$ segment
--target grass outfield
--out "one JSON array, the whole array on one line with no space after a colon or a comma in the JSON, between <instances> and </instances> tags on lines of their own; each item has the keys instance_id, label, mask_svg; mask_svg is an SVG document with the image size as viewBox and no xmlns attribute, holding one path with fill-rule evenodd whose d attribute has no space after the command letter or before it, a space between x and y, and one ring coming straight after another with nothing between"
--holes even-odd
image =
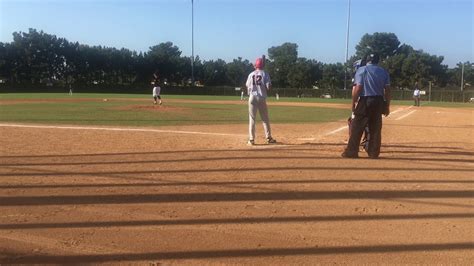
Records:
<instances>
[{"instance_id":1,"label":"grass outfield","mask_svg":"<svg viewBox=\"0 0 474 266\"><path fill-rule=\"evenodd\" d=\"M0 94L0 122L19 123L84 125L148 126L197 125L226 124L248 124L247 103L239 101L240 96L225 96L163 95L165 106L153 108L150 95L130 94L87 94L77 93L73 95L53 93L23 93L21 94ZM269 110L271 123L318 123L334 121L345 119L349 114L349 110L337 108L283 106L271 106ZM350 103L347 99L290 98L289 98L280 98L280 102L312 102L335 103ZM235 101L237 104L219 104L183 102L167 102L166 99L172 99L218 101ZM474 104L427 102L421 104L427 106L452 107L473 107ZM412 101L393 101L398 105L411 105ZM102 99L114 99L105 103ZM272 96L268 101L277 101Z\"/></svg>"},{"instance_id":2,"label":"grass outfield","mask_svg":"<svg viewBox=\"0 0 474 266\"><path fill-rule=\"evenodd\" d=\"M151 100L151 94L112 94L90 93L76 93L71 96L66 93L0 93L0 100L31 99L61 99L90 98L94 99L113 98L138 99ZM232 100L236 100L240 99L240 94L235 96L223 96L201 95L166 95L166 93L162 95L164 99L178 99L215 101ZM350 99L333 99L311 98L300 98L280 97L280 102L304 102L327 103L350 103ZM420 104L423 106L439 107L456 108L474 108L474 103L443 102L429 102L422 100ZM403 101L392 101L394 105L403 105L408 106L414 103L412 100L405 100ZM268 102L276 102L275 97L269 97Z\"/></svg>"},{"instance_id":3,"label":"grass outfield","mask_svg":"<svg viewBox=\"0 0 474 266\"><path fill-rule=\"evenodd\" d=\"M147 126L190 125L233 124L248 124L248 108L246 102L240 102L238 97L222 96L218 97L212 96L164 96L164 106L153 106L149 95L107 94L75 94L71 96L64 94L48 94L0 94L0 122L7 122L49 124L88 125ZM314 123L327 122L345 119L349 114L348 110L333 108L284 106L271 106L269 110L271 123ZM218 104L183 102L166 102L166 99L223 100L234 100L237 104ZM107 101L101 99L112 99Z\"/></svg>"}]
</instances>

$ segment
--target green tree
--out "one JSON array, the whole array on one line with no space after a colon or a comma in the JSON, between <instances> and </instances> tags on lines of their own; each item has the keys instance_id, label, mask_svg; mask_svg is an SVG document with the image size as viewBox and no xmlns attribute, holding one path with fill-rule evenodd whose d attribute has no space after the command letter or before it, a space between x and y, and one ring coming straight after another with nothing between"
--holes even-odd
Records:
<instances>
[{"instance_id":1,"label":"green tree","mask_svg":"<svg viewBox=\"0 0 474 266\"><path fill-rule=\"evenodd\" d=\"M247 60L243 60L241 59L243 58L239 57L226 65L226 72L227 80L231 83L228 85L237 86L245 86L246 79L248 75L252 70L253 72L253 67L251 63Z\"/></svg>"},{"instance_id":2,"label":"green tree","mask_svg":"<svg viewBox=\"0 0 474 266\"><path fill-rule=\"evenodd\" d=\"M145 56L150 65L149 76L151 77L154 72L157 71L159 72L162 79L166 79L172 82L180 82L182 77L178 70L178 65L180 61L181 52L177 46L174 46L172 42L166 42L150 47L150 51Z\"/></svg>"},{"instance_id":3,"label":"green tree","mask_svg":"<svg viewBox=\"0 0 474 266\"><path fill-rule=\"evenodd\" d=\"M382 33L376 32L372 35L366 34L361 38L360 42L356 46L356 58L362 58L366 57L369 53L375 53L379 54L379 55L382 60L396 54L398 48L400 44L397 36L393 33Z\"/></svg>"},{"instance_id":4,"label":"green tree","mask_svg":"<svg viewBox=\"0 0 474 266\"><path fill-rule=\"evenodd\" d=\"M430 80L444 87L447 82L447 67L441 63L445 59L441 56L431 55L420 50L416 50L409 45L405 44L400 45L398 38L394 33L377 33L371 34L366 34L362 37L360 42L356 47L356 54L351 59L351 63L357 59L362 58L371 53L379 53L381 60L380 65L386 69L390 73L392 87L405 88L412 88L415 82L419 82L421 85L426 86Z\"/></svg>"},{"instance_id":5,"label":"green tree","mask_svg":"<svg viewBox=\"0 0 474 266\"><path fill-rule=\"evenodd\" d=\"M296 62L289 72L288 75L288 82L291 87L300 89L305 88L311 88L317 81L321 79L322 73L321 64L314 60L309 60L305 58L298 58Z\"/></svg>"},{"instance_id":6,"label":"green tree","mask_svg":"<svg viewBox=\"0 0 474 266\"><path fill-rule=\"evenodd\" d=\"M204 73L203 62L201 61L199 56L197 55L194 59L194 70L195 82L196 80L199 84L203 84L204 80Z\"/></svg>"},{"instance_id":7,"label":"green tree","mask_svg":"<svg viewBox=\"0 0 474 266\"><path fill-rule=\"evenodd\" d=\"M162 80L167 80L171 83L188 85L191 78L191 57L182 56L178 47L169 42L161 43L151 47L146 53L131 51L125 48L118 49L113 47L91 46L70 41L30 28L28 32L14 32L12 43L0 43L0 78L5 79L12 83L35 84L53 83L57 85L76 83L87 85L98 84L142 84L151 82L153 72L158 71ZM378 52L383 59L380 64L388 70L391 76L392 86L400 88L411 88L416 81L424 85L430 81L441 87L447 84L459 86L461 73L460 63L456 68L448 70L446 65L442 65L443 57L429 54L405 44L401 45L396 35L392 33L364 34L356 48L356 54L345 64L350 66L355 59L361 58L372 52ZM340 64L322 64L316 61L298 57L298 44L288 42L268 49L268 58L266 62L266 69L270 74L275 88L282 87L308 88L316 84L322 88L342 88L344 81L344 66ZM203 62L196 56L194 64L194 74L196 81L208 85L223 85L242 86L247 74L253 70L251 62L238 58L228 63L220 59ZM467 87L474 83L472 65L465 62L464 79ZM353 73L347 76L350 80Z\"/></svg>"},{"instance_id":8,"label":"green tree","mask_svg":"<svg viewBox=\"0 0 474 266\"><path fill-rule=\"evenodd\" d=\"M267 68L273 80L272 83L277 87L288 87L288 75L291 69L297 61L298 55L297 48L298 50L298 45L295 43L285 43L281 45L269 48L268 50L268 54L270 61L270 63Z\"/></svg>"},{"instance_id":9,"label":"green tree","mask_svg":"<svg viewBox=\"0 0 474 266\"><path fill-rule=\"evenodd\" d=\"M11 81L16 82L16 78L15 74L13 70L15 66L16 60L15 50L10 43L1 43L0 41L0 79L6 79L7 81Z\"/></svg>"},{"instance_id":10,"label":"green tree","mask_svg":"<svg viewBox=\"0 0 474 266\"><path fill-rule=\"evenodd\" d=\"M322 78L320 82L322 88L331 89L329 90L339 89L343 88L344 84L344 65L340 63L335 63L337 64L323 64Z\"/></svg>"},{"instance_id":11,"label":"green tree","mask_svg":"<svg viewBox=\"0 0 474 266\"><path fill-rule=\"evenodd\" d=\"M223 59L219 59L217 60L205 61L203 64L203 75L202 79L205 85L215 86L218 85L226 85L227 83L226 72L226 63Z\"/></svg>"},{"instance_id":12,"label":"green tree","mask_svg":"<svg viewBox=\"0 0 474 266\"><path fill-rule=\"evenodd\" d=\"M12 47L15 50L13 54L15 55L12 71L15 72L15 80L19 82L44 83L48 83L58 79L60 75L59 70L64 63L64 58L58 54L58 49L63 45L64 41L63 39L58 39L56 36L47 34L41 31L39 32L34 29L29 29L29 32L14 32Z\"/></svg>"},{"instance_id":13,"label":"green tree","mask_svg":"<svg viewBox=\"0 0 474 266\"><path fill-rule=\"evenodd\" d=\"M455 67L453 69L449 69L447 76L448 83L452 86L455 87L460 87L461 83L461 79L463 66L464 65L463 83L464 87L463 89L474 89L474 64L469 61L465 62L461 62L457 63Z\"/></svg>"},{"instance_id":14,"label":"green tree","mask_svg":"<svg viewBox=\"0 0 474 266\"><path fill-rule=\"evenodd\" d=\"M412 88L416 82L423 86L427 86L428 82L431 81L436 83L442 86L446 85L447 79L446 71L448 66L442 65L443 57L441 56L431 55L420 50L415 50L410 46L403 44L394 56L387 58L381 65L388 70L391 77L391 86L397 88Z\"/></svg>"}]
</instances>

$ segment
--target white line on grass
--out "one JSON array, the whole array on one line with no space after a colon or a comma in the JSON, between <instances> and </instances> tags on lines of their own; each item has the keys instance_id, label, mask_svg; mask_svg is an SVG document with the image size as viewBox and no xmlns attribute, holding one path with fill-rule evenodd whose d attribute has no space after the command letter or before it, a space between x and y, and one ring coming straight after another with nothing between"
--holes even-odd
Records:
<instances>
[{"instance_id":1,"label":"white line on grass","mask_svg":"<svg viewBox=\"0 0 474 266\"><path fill-rule=\"evenodd\" d=\"M93 130L116 131L122 131L145 132L166 133L187 134L204 135L223 136L227 136L244 137L247 135L239 134L218 133L208 132L187 131L171 130L148 129L128 128L121 128L99 127L90 127L68 126L57 126L35 125L9 124L0 124L0 127L8 127L31 128L54 129L65 129L88 130Z\"/></svg>"},{"instance_id":2,"label":"white line on grass","mask_svg":"<svg viewBox=\"0 0 474 266\"><path fill-rule=\"evenodd\" d=\"M416 110L412 110L412 111L406 114L401 116L394 120L399 120L403 119L407 117L415 112L416 112Z\"/></svg>"}]
</instances>

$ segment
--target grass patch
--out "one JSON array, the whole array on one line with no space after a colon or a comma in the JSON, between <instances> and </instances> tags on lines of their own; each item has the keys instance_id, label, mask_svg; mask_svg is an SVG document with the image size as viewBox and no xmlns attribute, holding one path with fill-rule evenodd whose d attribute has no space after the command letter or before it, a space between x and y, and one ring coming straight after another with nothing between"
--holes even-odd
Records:
<instances>
[{"instance_id":1,"label":"grass patch","mask_svg":"<svg viewBox=\"0 0 474 266\"><path fill-rule=\"evenodd\" d=\"M153 106L150 99L139 95L135 97L115 97L117 94L83 94L75 96L57 97L53 94L29 94L24 98L18 97L0 98L0 100L12 100L57 99L57 101L45 102L10 102L6 104L0 104L0 122L36 123L41 124L95 125L140 126L196 125L227 124L248 124L248 107L245 101L240 104L214 104L167 102L162 106ZM272 123L317 123L333 121L343 119L348 116L348 111L339 109L312 107L269 106L270 119ZM102 101L103 98L114 98L114 100ZM78 102L70 97L77 97ZM135 99L143 97L143 101ZM193 99L203 99L202 97L194 98Z\"/></svg>"},{"instance_id":2,"label":"grass patch","mask_svg":"<svg viewBox=\"0 0 474 266\"><path fill-rule=\"evenodd\" d=\"M76 93L71 96L66 93L0 93L0 101L3 100L53 99L113 99L141 99L151 101L151 94L115 94L93 93ZM166 95L166 90L164 90L163 99L179 99L194 100L217 101L235 101L240 100L240 94L235 96L224 96L202 95ZM311 98L300 98L280 97L280 102L289 102L320 103L335 103L350 104L351 100L349 99L333 99ZM420 105L424 106L453 108L473 108L474 104L470 103L446 102L432 102L422 101ZM406 106L413 105L413 100L405 100L403 101L395 100L391 102L395 105L401 105ZM268 102L278 102L274 97L269 97Z\"/></svg>"},{"instance_id":3,"label":"grass patch","mask_svg":"<svg viewBox=\"0 0 474 266\"><path fill-rule=\"evenodd\" d=\"M24 93L20 94L0 94L0 122L10 122L52 124L95 125L140 126L196 125L227 124L248 124L248 107L246 102L240 102L240 96L226 96L164 95L164 106L153 108L151 96L147 94L86 94L78 93L73 95L52 93ZM270 106L269 111L271 123L318 123L342 120L349 116L350 111L345 109L315 107L289 106ZM348 99L291 98L281 98L279 102L298 102L351 103ZM168 102L165 99L178 99L215 101L230 100L237 104L218 104ZM422 106L443 107L467 107L472 108L474 104L464 103L458 103L422 102ZM394 101L393 105L412 105L412 101ZM277 101L272 96L268 101ZM101 99L113 99L105 102ZM45 100L43 103L34 100Z\"/></svg>"},{"instance_id":4,"label":"grass patch","mask_svg":"<svg viewBox=\"0 0 474 266\"><path fill-rule=\"evenodd\" d=\"M67 93L0 93L0 100L13 100L36 99L78 99L89 98L93 99L116 98L151 98L151 93L150 95L144 94L116 94L94 93L74 93L72 96Z\"/></svg>"}]
</instances>

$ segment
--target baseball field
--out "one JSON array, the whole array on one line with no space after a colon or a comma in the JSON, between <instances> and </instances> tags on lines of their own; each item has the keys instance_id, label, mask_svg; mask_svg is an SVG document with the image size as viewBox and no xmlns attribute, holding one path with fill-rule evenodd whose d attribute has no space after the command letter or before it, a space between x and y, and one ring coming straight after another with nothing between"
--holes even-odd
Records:
<instances>
[{"instance_id":1,"label":"baseball field","mask_svg":"<svg viewBox=\"0 0 474 266\"><path fill-rule=\"evenodd\" d=\"M422 103L421 107L411 106L411 102L393 102L391 116L384 118L381 158L373 161L362 151L359 159L340 158L348 137L347 120L350 107L349 100L323 99L269 99L269 111L273 134L278 144L265 145L261 123L257 125L257 146L247 146L248 128L247 103L238 97L188 96L163 96L164 105L153 105L150 95L74 94L0 94L0 264L19 263L60 264L66 263L91 264L230 264L267 265L310 264L443 264L470 265L474 259L474 178L473 104Z\"/></svg>"}]
</instances>

